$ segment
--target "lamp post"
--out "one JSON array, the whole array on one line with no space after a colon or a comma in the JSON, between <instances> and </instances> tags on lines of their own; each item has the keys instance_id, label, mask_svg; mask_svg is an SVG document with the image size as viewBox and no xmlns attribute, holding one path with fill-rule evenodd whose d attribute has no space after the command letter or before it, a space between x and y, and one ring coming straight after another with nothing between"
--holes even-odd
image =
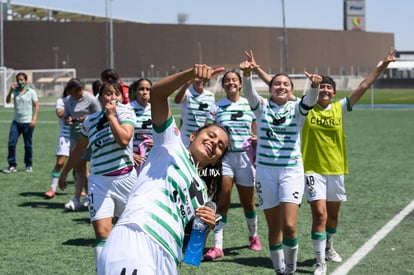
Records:
<instances>
[{"instance_id":1,"label":"lamp post","mask_svg":"<svg viewBox=\"0 0 414 275\"><path fill-rule=\"evenodd\" d=\"M285 16L285 9L284 0L281 0L282 6L282 11L283 29L284 33L283 40L284 44L283 45L284 64L284 68L283 68L285 73L288 73L288 43L287 32Z\"/></svg>"},{"instance_id":2,"label":"lamp post","mask_svg":"<svg viewBox=\"0 0 414 275\"><path fill-rule=\"evenodd\" d=\"M55 69L59 68L58 67L58 56L59 46L53 46L52 49L54 53L54 57Z\"/></svg>"},{"instance_id":3,"label":"lamp post","mask_svg":"<svg viewBox=\"0 0 414 275\"><path fill-rule=\"evenodd\" d=\"M284 51L284 36L279 36L277 37L280 45L279 44L280 50L280 73L281 71L282 73L284 65L283 67L284 61L283 63L284 57L283 59Z\"/></svg>"},{"instance_id":4,"label":"lamp post","mask_svg":"<svg viewBox=\"0 0 414 275\"><path fill-rule=\"evenodd\" d=\"M114 0L106 0L106 8L107 28L107 48L108 68L114 68L114 58L113 39L113 26L112 11L112 7L111 2Z\"/></svg>"},{"instance_id":5,"label":"lamp post","mask_svg":"<svg viewBox=\"0 0 414 275\"><path fill-rule=\"evenodd\" d=\"M198 56L199 64L202 64L202 45L200 41L199 40L197 44L198 46Z\"/></svg>"},{"instance_id":6,"label":"lamp post","mask_svg":"<svg viewBox=\"0 0 414 275\"><path fill-rule=\"evenodd\" d=\"M0 5L1 20L0 25L0 37L1 41L0 48L0 67L3 67L4 65L4 13L3 0L1 0Z\"/></svg>"}]
</instances>

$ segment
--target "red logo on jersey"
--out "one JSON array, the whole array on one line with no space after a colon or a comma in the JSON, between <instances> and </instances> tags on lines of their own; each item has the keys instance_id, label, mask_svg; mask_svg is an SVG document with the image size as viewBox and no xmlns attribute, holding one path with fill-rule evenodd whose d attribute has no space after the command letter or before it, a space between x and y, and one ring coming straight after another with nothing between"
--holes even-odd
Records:
<instances>
[{"instance_id":1,"label":"red logo on jersey","mask_svg":"<svg viewBox=\"0 0 414 275\"><path fill-rule=\"evenodd\" d=\"M176 127L174 127L174 132L176 136L180 135L180 130Z\"/></svg>"}]
</instances>

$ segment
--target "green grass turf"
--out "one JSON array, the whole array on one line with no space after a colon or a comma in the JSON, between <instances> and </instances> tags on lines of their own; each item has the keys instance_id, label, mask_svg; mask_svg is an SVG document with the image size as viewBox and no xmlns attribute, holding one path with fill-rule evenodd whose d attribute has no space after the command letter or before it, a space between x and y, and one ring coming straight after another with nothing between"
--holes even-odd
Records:
<instances>
[{"instance_id":1,"label":"green grass turf","mask_svg":"<svg viewBox=\"0 0 414 275\"><path fill-rule=\"evenodd\" d=\"M49 187L50 173L55 161L54 154L58 124L52 107L42 107L39 116L39 121L34 134L34 156L33 173L24 173L23 168L23 143L21 138L17 147L18 174L0 174L0 212L2 216L0 235L0 274L94 274L94 262L92 245L94 240L93 230L89 222L88 211L66 212L62 207L73 195L74 187L71 183L65 192L58 192L57 196L50 200L44 199L43 194ZM345 118L350 173L346 178L348 201L343 204L340 215L340 224L335 242L337 250L346 260L362 245L412 200L414 171L413 167L414 145L414 109L356 109ZM274 274L267 246L267 229L262 211L258 210L259 218L259 234L262 240L263 248L262 252L254 252L247 249L247 229L235 188L225 234L224 251L226 256L214 262L202 262L201 267L197 268L183 264L179 268L180 274ZM413 212L388 235L352 270L349 274L414 274L411 249L414 245L411 230L414 224ZM308 204L304 201L301 208L298 221L298 233L300 244L297 274L313 274L314 257L310 237L310 212ZM0 157L0 168L6 167L8 130L13 113L11 109L0 108ZM339 264L328 263L328 271L332 273ZM211 246L211 237L208 238L207 247ZM177 116L179 110L173 110Z\"/></svg>"}]
</instances>

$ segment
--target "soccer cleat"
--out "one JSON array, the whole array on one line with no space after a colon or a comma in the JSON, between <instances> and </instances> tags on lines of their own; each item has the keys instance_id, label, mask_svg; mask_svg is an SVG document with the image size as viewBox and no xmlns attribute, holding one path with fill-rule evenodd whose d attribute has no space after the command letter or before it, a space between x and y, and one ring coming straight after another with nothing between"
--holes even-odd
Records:
<instances>
[{"instance_id":1,"label":"soccer cleat","mask_svg":"<svg viewBox=\"0 0 414 275\"><path fill-rule=\"evenodd\" d=\"M82 206L87 207L89 206L89 199L90 198L87 197L83 198L83 199L81 203Z\"/></svg>"},{"instance_id":2,"label":"soccer cleat","mask_svg":"<svg viewBox=\"0 0 414 275\"><path fill-rule=\"evenodd\" d=\"M223 250L215 247L212 247L206 252L204 256L204 260L208 261L212 261L213 260L224 256Z\"/></svg>"},{"instance_id":3,"label":"soccer cleat","mask_svg":"<svg viewBox=\"0 0 414 275\"><path fill-rule=\"evenodd\" d=\"M25 171L29 173L31 173L33 171L32 166L29 165L28 167L27 165Z\"/></svg>"},{"instance_id":4,"label":"soccer cleat","mask_svg":"<svg viewBox=\"0 0 414 275\"><path fill-rule=\"evenodd\" d=\"M53 198L55 195L55 191L52 189L51 189L46 192L45 193L46 198Z\"/></svg>"},{"instance_id":5,"label":"soccer cleat","mask_svg":"<svg viewBox=\"0 0 414 275\"><path fill-rule=\"evenodd\" d=\"M81 205L78 199L76 198L74 198L69 201L69 202L64 205L65 209L73 211L78 211L81 207Z\"/></svg>"},{"instance_id":6,"label":"soccer cleat","mask_svg":"<svg viewBox=\"0 0 414 275\"><path fill-rule=\"evenodd\" d=\"M314 271L314 275L326 275L327 271L327 268L326 263L317 263Z\"/></svg>"},{"instance_id":7,"label":"soccer cleat","mask_svg":"<svg viewBox=\"0 0 414 275\"><path fill-rule=\"evenodd\" d=\"M249 248L250 249L254 251L261 251L262 247L259 237L260 236L252 236L254 237L249 237L249 243L250 241Z\"/></svg>"},{"instance_id":8,"label":"soccer cleat","mask_svg":"<svg viewBox=\"0 0 414 275\"><path fill-rule=\"evenodd\" d=\"M2 170L3 173L13 173L17 172L17 168L13 166L10 166Z\"/></svg>"},{"instance_id":9,"label":"soccer cleat","mask_svg":"<svg viewBox=\"0 0 414 275\"><path fill-rule=\"evenodd\" d=\"M342 260L341 256L337 253L333 247L331 248L326 250L326 256L327 260L332 261L330 262L341 263L342 261Z\"/></svg>"}]
</instances>

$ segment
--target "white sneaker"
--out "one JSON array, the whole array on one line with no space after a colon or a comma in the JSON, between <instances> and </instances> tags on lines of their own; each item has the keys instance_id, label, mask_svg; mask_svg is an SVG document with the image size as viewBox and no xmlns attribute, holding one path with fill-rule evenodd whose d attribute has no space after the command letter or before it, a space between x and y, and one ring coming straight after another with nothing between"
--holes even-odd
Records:
<instances>
[{"instance_id":1,"label":"white sneaker","mask_svg":"<svg viewBox=\"0 0 414 275\"><path fill-rule=\"evenodd\" d=\"M79 210L81 206L79 200L76 198L74 198L69 201L69 202L64 205L65 209L73 211L77 211Z\"/></svg>"},{"instance_id":2,"label":"white sneaker","mask_svg":"<svg viewBox=\"0 0 414 275\"><path fill-rule=\"evenodd\" d=\"M330 262L341 263L342 261L342 260L341 256L337 253L333 247L331 248L326 250L326 256L327 260L332 261Z\"/></svg>"},{"instance_id":3,"label":"white sneaker","mask_svg":"<svg viewBox=\"0 0 414 275\"><path fill-rule=\"evenodd\" d=\"M327 268L326 263L317 263L314 271L314 275L326 275L327 271Z\"/></svg>"},{"instance_id":4,"label":"white sneaker","mask_svg":"<svg viewBox=\"0 0 414 275\"><path fill-rule=\"evenodd\" d=\"M5 173L13 173L17 172L17 168L13 166L9 166L9 167L3 169L2 172Z\"/></svg>"},{"instance_id":5,"label":"white sneaker","mask_svg":"<svg viewBox=\"0 0 414 275\"><path fill-rule=\"evenodd\" d=\"M81 203L82 206L87 207L89 206L89 199L87 195L85 198L84 197Z\"/></svg>"}]
</instances>

